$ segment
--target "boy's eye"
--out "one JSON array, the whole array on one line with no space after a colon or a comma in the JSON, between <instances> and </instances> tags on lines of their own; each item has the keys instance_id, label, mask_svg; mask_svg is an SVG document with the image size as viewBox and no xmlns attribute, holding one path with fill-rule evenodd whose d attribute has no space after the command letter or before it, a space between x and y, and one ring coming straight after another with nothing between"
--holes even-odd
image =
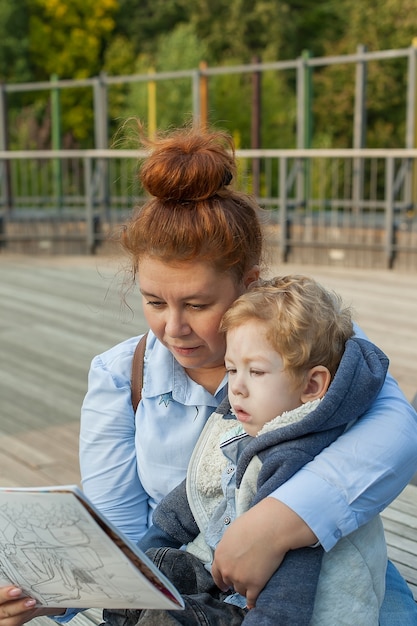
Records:
<instances>
[{"instance_id":1,"label":"boy's eye","mask_svg":"<svg viewBox=\"0 0 417 626\"><path fill-rule=\"evenodd\" d=\"M236 373L236 369L234 368L228 368L227 366L226 371L229 374L234 374Z\"/></svg>"},{"instance_id":2,"label":"boy's eye","mask_svg":"<svg viewBox=\"0 0 417 626\"><path fill-rule=\"evenodd\" d=\"M251 370L251 374L255 376L262 376L264 373L264 371L258 370Z\"/></svg>"}]
</instances>

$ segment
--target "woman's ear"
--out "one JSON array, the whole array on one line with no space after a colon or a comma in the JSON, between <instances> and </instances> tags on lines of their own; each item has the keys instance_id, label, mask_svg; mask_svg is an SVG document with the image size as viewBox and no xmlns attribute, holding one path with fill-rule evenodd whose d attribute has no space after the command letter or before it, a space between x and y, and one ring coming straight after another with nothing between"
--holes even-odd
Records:
<instances>
[{"instance_id":1,"label":"woman's ear","mask_svg":"<svg viewBox=\"0 0 417 626\"><path fill-rule=\"evenodd\" d=\"M252 268L247 271L243 278L243 282L246 288L248 288L250 284L258 280L260 275L260 266L255 264Z\"/></svg>"},{"instance_id":2,"label":"woman's ear","mask_svg":"<svg viewBox=\"0 0 417 626\"><path fill-rule=\"evenodd\" d=\"M331 382L331 375L329 370L324 366L319 365L312 368L307 373L304 386L302 391L301 398L302 403L304 403L320 398L324 396Z\"/></svg>"}]
</instances>

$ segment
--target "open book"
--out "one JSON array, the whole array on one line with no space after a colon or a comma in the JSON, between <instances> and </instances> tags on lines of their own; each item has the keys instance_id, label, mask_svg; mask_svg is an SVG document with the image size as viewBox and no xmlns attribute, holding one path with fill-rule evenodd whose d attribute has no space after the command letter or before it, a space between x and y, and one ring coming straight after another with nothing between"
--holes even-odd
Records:
<instances>
[{"instance_id":1,"label":"open book","mask_svg":"<svg viewBox=\"0 0 417 626\"><path fill-rule=\"evenodd\" d=\"M181 596L175 588L136 545L120 534L92 505L76 485L56 487L22 488L0 488L0 585L16 584L42 606L74 608L136 608L182 609L184 605Z\"/></svg>"}]
</instances>

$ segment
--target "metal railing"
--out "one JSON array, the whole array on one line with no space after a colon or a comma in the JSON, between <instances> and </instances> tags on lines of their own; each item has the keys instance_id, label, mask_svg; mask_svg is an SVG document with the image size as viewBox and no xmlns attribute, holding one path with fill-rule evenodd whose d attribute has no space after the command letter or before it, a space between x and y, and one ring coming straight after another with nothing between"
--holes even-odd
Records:
<instances>
[{"instance_id":1,"label":"metal railing","mask_svg":"<svg viewBox=\"0 0 417 626\"><path fill-rule=\"evenodd\" d=\"M10 146L10 112L16 104L12 104L18 94L24 94L35 102L41 93L50 98L51 104L50 110L52 131L51 147L61 147L61 109L59 105L60 94L69 90L91 90L91 100L94 130L91 136L94 149L108 148L111 113L110 93L112 88L139 86L148 87L147 107L138 111L136 103L134 114L148 121L151 133L156 129L157 101L163 99L164 95L156 96L156 85L169 85L171 90L184 81L186 86L181 117L186 120L191 115L194 122L215 124L224 122L224 113L219 112L220 118L213 117L213 111L209 116L208 104L212 81L225 76L244 76L250 74L259 89L261 77L271 72L285 75L289 71L294 77L294 109L288 119L288 124L295 117L294 147L301 148L311 148L311 121L314 93L314 74L332 66L355 66L355 77L351 87L354 100L352 114L352 147L356 149L365 147L367 90L369 86L368 68L370 64L381 63L381 73L392 62L401 63L394 82L404 98L404 118L399 125L404 127L404 146L408 149L415 148L417 116L417 43L413 40L412 45L405 48L374 51L368 51L364 45L358 45L355 53L344 55L313 57L306 51L296 59L210 67L204 61L196 68L184 70L113 76L102 72L98 76L81 79L60 79L51 75L51 80L22 83L0 83L0 150L7 150ZM259 134L263 114L261 102L254 89L250 114L253 128L257 128L255 135ZM252 137L251 148L259 147L259 137ZM126 102L126 117L129 108Z\"/></svg>"},{"instance_id":2,"label":"metal railing","mask_svg":"<svg viewBox=\"0 0 417 626\"><path fill-rule=\"evenodd\" d=\"M268 238L280 261L294 260L380 267L406 266L417 270L417 149L379 150L331 150L295 149L291 150L238 150L239 174L235 186L244 192L253 193L255 172L257 199L269 216ZM69 151L0 151L0 244L3 248L34 252L38 249L60 252L64 242L78 244L78 251L93 253L145 198L137 177L138 166L145 153L135 150L73 150Z\"/></svg>"}]
</instances>

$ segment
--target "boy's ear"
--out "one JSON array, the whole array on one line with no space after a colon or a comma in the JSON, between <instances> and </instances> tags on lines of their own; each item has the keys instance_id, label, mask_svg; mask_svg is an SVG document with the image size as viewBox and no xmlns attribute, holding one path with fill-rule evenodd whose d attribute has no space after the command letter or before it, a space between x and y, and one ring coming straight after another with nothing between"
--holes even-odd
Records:
<instances>
[{"instance_id":1,"label":"boy's ear","mask_svg":"<svg viewBox=\"0 0 417 626\"><path fill-rule=\"evenodd\" d=\"M323 397L329 387L331 380L331 375L329 370L324 366L319 365L310 369L307 374L304 387L301 396L302 403L304 403Z\"/></svg>"}]
</instances>

